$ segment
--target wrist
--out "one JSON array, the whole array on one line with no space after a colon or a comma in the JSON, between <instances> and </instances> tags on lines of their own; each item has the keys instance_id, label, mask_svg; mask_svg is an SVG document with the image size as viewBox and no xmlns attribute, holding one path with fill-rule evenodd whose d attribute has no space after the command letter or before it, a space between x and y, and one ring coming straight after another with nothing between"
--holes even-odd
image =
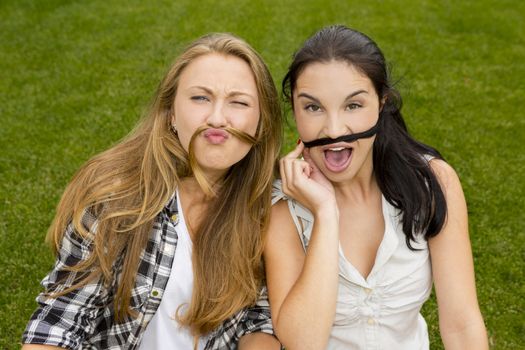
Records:
<instances>
[{"instance_id":1,"label":"wrist","mask_svg":"<svg viewBox=\"0 0 525 350\"><path fill-rule=\"evenodd\" d=\"M326 202L314 209L313 213L315 221L333 221L338 224L339 220L339 211L336 201L332 202Z\"/></svg>"}]
</instances>

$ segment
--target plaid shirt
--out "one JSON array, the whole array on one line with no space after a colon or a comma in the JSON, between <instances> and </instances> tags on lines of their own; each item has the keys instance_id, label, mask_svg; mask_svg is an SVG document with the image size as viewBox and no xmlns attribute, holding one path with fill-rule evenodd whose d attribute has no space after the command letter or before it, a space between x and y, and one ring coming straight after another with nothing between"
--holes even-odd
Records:
<instances>
[{"instance_id":1,"label":"plaid shirt","mask_svg":"<svg viewBox=\"0 0 525 350\"><path fill-rule=\"evenodd\" d=\"M41 293L36 299L39 306L32 316L23 335L22 343L52 345L72 349L137 349L148 324L157 310L164 293L170 273L178 238L175 227L178 223L178 212L175 194L156 218L146 248L142 253L135 284L131 294L131 308L137 312L137 317L128 317L121 323L114 322L113 299L116 288L115 282L108 288L99 281L93 281L74 291L55 298L50 298ZM90 213L86 211L81 222L90 234L86 237L81 237L70 225L66 231L53 269L41 282L46 291L59 291L71 286L79 276L78 273L68 271L67 267L73 266L88 258L97 226L97 219ZM209 334L205 350L236 349L238 340L245 334L256 332L263 332L273 334L266 289L264 288L258 301L253 307L241 310L223 323L219 328ZM122 272L121 268L116 271L116 281ZM123 265L117 261L116 266Z\"/></svg>"}]
</instances>

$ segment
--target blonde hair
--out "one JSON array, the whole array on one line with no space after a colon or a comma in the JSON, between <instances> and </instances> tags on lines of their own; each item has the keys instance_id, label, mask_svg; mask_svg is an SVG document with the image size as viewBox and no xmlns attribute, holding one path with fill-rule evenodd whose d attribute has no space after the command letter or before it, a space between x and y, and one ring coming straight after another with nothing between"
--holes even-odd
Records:
<instances>
[{"instance_id":1,"label":"blonde hair","mask_svg":"<svg viewBox=\"0 0 525 350\"><path fill-rule=\"evenodd\" d=\"M250 67L254 75L258 93L261 114L256 136L257 141L244 158L231 167L218 189L196 234L193 251L194 281L192 300L187 311L179 320L191 328L195 335L207 333L240 309L255 302L263 275L261 260L264 240L263 234L268 221L271 189L275 163L278 157L282 139L282 118L276 89L270 73L260 56L244 41L230 34L211 34L198 39L188 46L171 67L161 83L149 113L126 138L115 146L89 160L77 173L67 187L58 205L56 216L48 232L48 238L57 253L67 225L72 224L77 233L85 237L88 233L81 220L85 210L90 210L98 220L91 253L88 259L72 267L71 271L80 271L83 278L70 288L58 293L63 294L82 285L95 278L101 278L106 285L114 283L113 269L116 261L122 261L122 274L117 283L114 304L115 320L120 321L133 316L130 306L131 291L134 285L141 252L145 247L155 219L174 192L181 178L197 175L190 164L188 154L170 128L179 77L188 64L200 56L212 53L236 56L244 60Z\"/></svg>"}]
</instances>

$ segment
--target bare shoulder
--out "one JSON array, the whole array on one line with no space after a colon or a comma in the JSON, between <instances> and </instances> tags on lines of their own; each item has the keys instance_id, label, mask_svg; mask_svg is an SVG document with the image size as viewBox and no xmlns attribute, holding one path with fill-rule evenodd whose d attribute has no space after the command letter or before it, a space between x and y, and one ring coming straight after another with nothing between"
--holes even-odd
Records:
<instances>
[{"instance_id":1,"label":"bare shoulder","mask_svg":"<svg viewBox=\"0 0 525 350\"><path fill-rule=\"evenodd\" d=\"M271 221L288 221L293 223L289 209L288 202L287 200L280 200L272 206L271 211Z\"/></svg>"},{"instance_id":2,"label":"bare shoulder","mask_svg":"<svg viewBox=\"0 0 525 350\"><path fill-rule=\"evenodd\" d=\"M272 206L270 217L270 223L268 231L268 240L281 242L284 240L289 239L291 235L298 236L296 232L295 225L293 221L292 216L288 207L288 201L284 200L280 200Z\"/></svg>"},{"instance_id":3,"label":"bare shoulder","mask_svg":"<svg viewBox=\"0 0 525 350\"><path fill-rule=\"evenodd\" d=\"M272 319L276 320L278 313L283 302L291 289L299 277L304 265L305 259L305 255L302 244L293 219L288 206L290 204L285 200L281 200L274 204L272 208L266 243L264 251L264 260L266 272L266 278L272 315Z\"/></svg>"},{"instance_id":4,"label":"bare shoulder","mask_svg":"<svg viewBox=\"0 0 525 350\"><path fill-rule=\"evenodd\" d=\"M445 161L441 159L433 158L429 163L430 167L438 179L444 190L461 188L459 177L453 167Z\"/></svg>"},{"instance_id":5,"label":"bare shoulder","mask_svg":"<svg viewBox=\"0 0 525 350\"><path fill-rule=\"evenodd\" d=\"M280 252L284 249L288 249L302 251L302 247L296 227L291 215L287 200L280 200L272 206L270 218L270 222L268 230L266 250L274 250Z\"/></svg>"},{"instance_id":6,"label":"bare shoulder","mask_svg":"<svg viewBox=\"0 0 525 350\"><path fill-rule=\"evenodd\" d=\"M439 182L445 198L447 209L446 219L441 231L438 235L429 240L431 251L435 254L437 250L443 250L446 254L450 253L451 246L458 245L458 239L464 239L463 246L466 250L469 245L468 240L468 218L466 201L458 175L451 165L441 159L431 159L430 166L437 178Z\"/></svg>"}]
</instances>

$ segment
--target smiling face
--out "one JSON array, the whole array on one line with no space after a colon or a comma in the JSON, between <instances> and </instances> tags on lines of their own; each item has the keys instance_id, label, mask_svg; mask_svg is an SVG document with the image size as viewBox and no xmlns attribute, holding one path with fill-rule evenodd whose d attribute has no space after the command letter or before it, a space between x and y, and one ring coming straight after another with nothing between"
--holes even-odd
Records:
<instances>
[{"instance_id":1,"label":"smiling face","mask_svg":"<svg viewBox=\"0 0 525 350\"><path fill-rule=\"evenodd\" d=\"M197 162L208 177L213 178L221 177L233 165L245 157L252 146L224 130L225 127L232 127L255 137L260 117L260 112L257 88L253 72L248 64L236 56L211 53L196 58L184 69L180 76L175 97L173 122L176 126L178 136L183 148L188 152L191 137L199 129L203 127L207 129L197 135L193 145Z\"/></svg>"},{"instance_id":2,"label":"smiling face","mask_svg":"<svg viewBox=\"0 0 525 350\"><path fill-rule=\"evenodd\" d=\"M345 135L359 133L367 130L374 126L378 120L380 107L379 98L370 79L346 62L337 61L310 63L298 76L293 94L294 113L299 134L302 140L309 141L327 137L336 138ZM350 143L344 142L310 148L310 156L315 163L327 178L333 182L342 182L350 180L357 176L367 176L372 173L372 148L375 136L368 138L363 138Z\"/></svg>"}]
</instances>

